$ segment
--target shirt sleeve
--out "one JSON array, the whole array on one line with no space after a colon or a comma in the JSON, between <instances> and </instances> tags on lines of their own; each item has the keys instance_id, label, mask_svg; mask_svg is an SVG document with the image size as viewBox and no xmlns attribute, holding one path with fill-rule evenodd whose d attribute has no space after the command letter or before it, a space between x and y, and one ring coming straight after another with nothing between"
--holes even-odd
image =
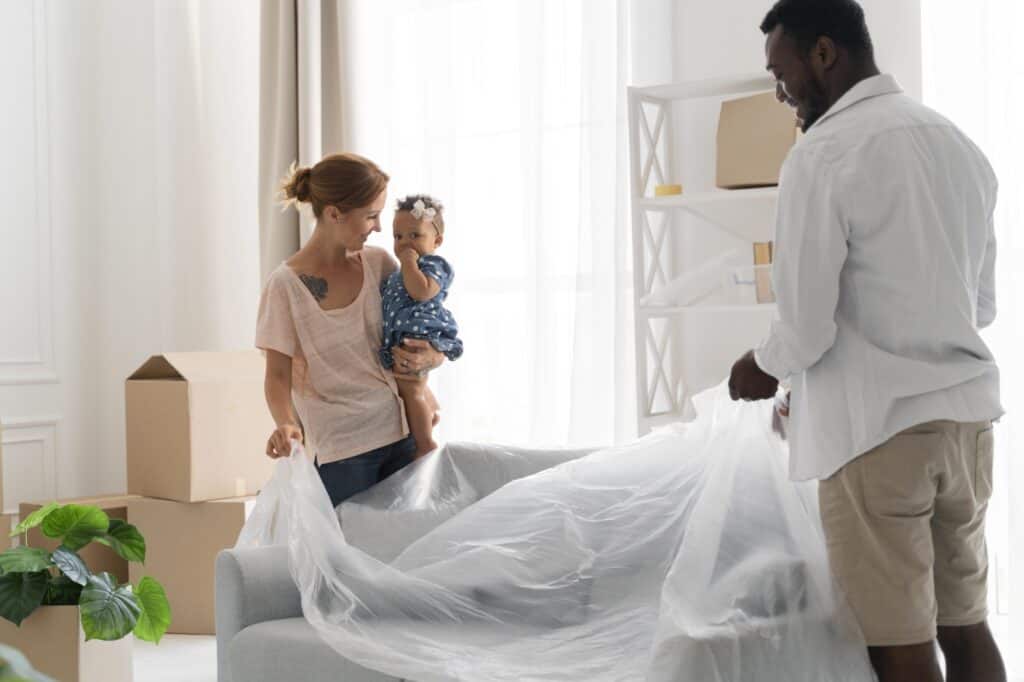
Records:
<instances>
[{"instance_id":1,"label":"shirt sleeve","mask_svg":"<svg viewBox=\"0 0 1024 682\"><path fill-rule=\"evenodd\" d=\"M450 266L446 260L439 256L433 255L420 256L418 263L421 272L428 277L434 280L439 284L441 291L447 292L453 278L453 272Z\"/></svg>"},{"instance_id":2,"label":"shirt sleeve","mask_svg":"<svg viewBox=\"0 0 1024 682\"><path fill-rule=\"evenodd\" d=\"M980 279L977 306L977 329L983 329L989 326L995 321L997 313L996 296L995 267L997 251L997 244L994 227L994 210L989 214L987 227L988 231L987 241Z\"/></svg>"},{"instance_id":3,"label":"shirt sleeve","mask_svg":"<svg viewBox=\"0 0 1024 682\"><path fill-rule=\"evenodd\" d=\"M287 289L287 283L276 273L271 275L262 293L258 311L255 344L257 348L276 351L294 358L299 347L299 342Z\"/></svg>"},{"instance_id":4,"label":"shirt sleeve","mask_svg":"<svg viewBox=\"0 0 1024 682\"><path fill-rule=\"evenodd\" d=\"M755 352L755 360L763 371L782 381L813 366L834 344L837 331L835 316L839 295L840 274L848 254L848 230L843 221L837 199L834 167L813 151L803 151L792 155L785 164L780 184L776 229L775 259L772 278L777 302L777 314L767 338Z\"/></svg>"}]
</instances>

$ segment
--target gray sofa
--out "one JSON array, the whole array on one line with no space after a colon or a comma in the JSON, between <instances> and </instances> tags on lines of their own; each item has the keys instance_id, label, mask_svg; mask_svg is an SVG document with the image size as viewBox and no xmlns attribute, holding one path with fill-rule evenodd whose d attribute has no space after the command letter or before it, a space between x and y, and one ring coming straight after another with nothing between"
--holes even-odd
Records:
<instances>
[{"instance_id":1,"label":"gray sofa","mask_svg":"<svg viewBox=\"0 0 1024 682\"><path fill-rule=\"evenodd\" d=\"M286 547L265 547L253 549L232 549L221 552L216 562L216 627L219 682L279 682L283 680L301 680L305 682L401 682L397 678L367 669L347 660L324 643L303 616L299 595L288 569L288 553Z\"/></svg>"}]
</instances>

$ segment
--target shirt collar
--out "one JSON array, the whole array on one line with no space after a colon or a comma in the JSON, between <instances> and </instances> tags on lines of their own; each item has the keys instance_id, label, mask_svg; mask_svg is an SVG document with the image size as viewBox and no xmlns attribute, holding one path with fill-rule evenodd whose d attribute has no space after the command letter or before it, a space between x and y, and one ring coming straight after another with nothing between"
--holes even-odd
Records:
<instances>
[{"instance_id":1,"label":"shirt collar","mask_svg":"<svg viewBox=\"0 0 1024 682\"><path fill-rule=\"evenodd\" d=\"M893 94L898 94L904 91L894 76L887 74L880 74L862 80L845 93L811 128L817 128L826 120L862 101L879 96Z\"/></svg>"}]
</instances>

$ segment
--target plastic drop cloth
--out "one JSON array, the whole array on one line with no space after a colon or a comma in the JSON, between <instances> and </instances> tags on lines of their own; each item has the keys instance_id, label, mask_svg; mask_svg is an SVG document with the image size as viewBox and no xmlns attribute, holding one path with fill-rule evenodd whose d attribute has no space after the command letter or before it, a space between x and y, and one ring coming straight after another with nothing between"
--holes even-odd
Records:
<instances>
[{"instance_id":1,"label":"plastic drop cloth","mask_svg":"<svg viewBox=\"0 0 1024 682\"><path fill-rule=\"evenodd\" d=\"M627 445L592 452L527 450L477 444L450 444L333 510L312 462L300 449L281 462L241 534L239 546L286 543L305 616L326 642L348 659L392 675L418 681L630 680L724 682L869 682L874 679L860 634L833 587L817 513L815 487L787 481L786 446L771 432L771 403L733 403L722 386L696 397L697 420L660 431Z\"/></svg>"}]
</instances>

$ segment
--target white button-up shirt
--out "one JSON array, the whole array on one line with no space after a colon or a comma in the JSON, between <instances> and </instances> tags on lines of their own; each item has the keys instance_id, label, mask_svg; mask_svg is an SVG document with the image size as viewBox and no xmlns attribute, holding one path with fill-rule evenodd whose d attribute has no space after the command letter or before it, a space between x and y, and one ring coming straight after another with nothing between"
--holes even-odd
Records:
<instances>
[{"instance_id":1,"label":"white button-up shirt","mask_svg":"<svg viewBox=\"0 0 1024 682\"><path fill-rule=\"evenodd\" d=\"M785 160L780 179L773 281L779 310L768 337L755 352L756 363L766 372L792 384L790 420L791 476L797 480L829 477L853 459L912 426L934 420L981 421L1001 417L998 367L978 332L995 318L994 270L996 249L992 219L998 190L995 175L981 151L949 121L905 95L893 76L881 75L860 81L809 129Z\"/></svg>"}]
</instances>

